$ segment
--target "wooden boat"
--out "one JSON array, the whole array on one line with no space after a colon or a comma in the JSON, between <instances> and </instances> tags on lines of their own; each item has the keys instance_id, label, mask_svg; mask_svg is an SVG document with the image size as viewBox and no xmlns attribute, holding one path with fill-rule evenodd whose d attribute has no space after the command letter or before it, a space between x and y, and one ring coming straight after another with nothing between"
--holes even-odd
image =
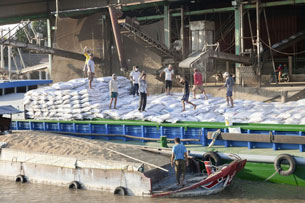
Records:
<instances>
[{"instance_id":1,"label":"wooden boat","mask_svg":"<svg viewBox=\"0 0 305 203\"><path fill-rule=\"evenodd\" d=\"M169 172L169 176L162 179L158 182L153 184L152 192L151 197L183 197L198 196L207 195L219 192L223 190L230 185L233 179L237 173L245 167L246 161L245 159L238 159L233 161L229 164L216 167L211 165L211 162L205 162L206 169L209 176L205 176L201 173L195 173L186 175L185 185L183 187L175 185L175 175ZM151 177L152 181L153 180L158 178ZM213 169L217 169L214 172Z\"/></svg>"}]
</instances>

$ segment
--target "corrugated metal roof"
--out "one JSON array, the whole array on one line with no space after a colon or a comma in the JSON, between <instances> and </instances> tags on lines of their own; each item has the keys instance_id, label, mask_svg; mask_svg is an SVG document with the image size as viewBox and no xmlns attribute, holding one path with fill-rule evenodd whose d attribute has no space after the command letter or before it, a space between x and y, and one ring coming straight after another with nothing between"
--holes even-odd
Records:
<instances>
[{"instance_id":1,"label":"corrugated metal roof","mask_svg":"<svg viewBox=\"0 0 305 203\"><path fill-rule=\"evenodd\" d=\"M0 106L0 115L7 114L12 114L21 113L24 111L21 111L10 105L6 105L8 106Z\"/></svg>"}]
</instances>

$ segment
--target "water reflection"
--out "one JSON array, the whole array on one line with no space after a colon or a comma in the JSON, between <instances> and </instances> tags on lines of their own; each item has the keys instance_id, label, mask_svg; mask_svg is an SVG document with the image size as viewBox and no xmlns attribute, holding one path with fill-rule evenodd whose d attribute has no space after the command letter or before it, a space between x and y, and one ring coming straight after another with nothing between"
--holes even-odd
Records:
<instances>
[{"instance_id":1,"label":"water reflection","mask_svg":"<svg viewBox=\"0 0 305 203\"><path fill-rule=\"evenodd\" d=\"M77 190L70 190L64 187L50 186L38 184L16 184L15 182L6 180L0 180L0 202L10 203L11 202L29 203L36 202L50 203L87 202L97 202L104 203L108 202L121 203L134 203L138 202L145 203L155 203L156 199L126 196L126 197L116 196L110 193L97 191ZM253 182L236 179L230 187L218 194L196 198L175 198L169 200L171 203L196 203L205 203L230 202L234 203L247 202L277 202L275 203L284 202L305 202L305 198L304 187L299 187L277 184ZM167 197L162 199L158 199L158 203L168 203L169 199Z\"/></svg>"}]
</instances>

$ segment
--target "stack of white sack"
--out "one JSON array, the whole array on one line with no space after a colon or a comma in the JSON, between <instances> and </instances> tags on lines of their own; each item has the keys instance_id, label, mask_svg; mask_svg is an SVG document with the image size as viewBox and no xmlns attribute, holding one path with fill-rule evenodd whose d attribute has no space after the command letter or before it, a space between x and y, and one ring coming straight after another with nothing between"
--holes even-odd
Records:
<instances>
[{"instance_id":1,"label":"stack of white sack","mask_svg":"<svg viewBox=\"0 0 305 203\"><path fill-rule=\"evenodd\" d=\"M41 88L27 92L24 98L25 111L28 118L46 120L46 119L55 120L76 120L100 118L104 118L102 111L109 108L109 88L109 82L112 77L106 77L102 78L96 78L93 82L93 90L88 90L88 79L76 79L65 82L56 83L49 87ZM124 97L129 95L130 81L124 77L118 77L119 97Z\"/></svg>"},{"instance_id":2,"label":"stack of white sack","mask_svg":"<svg viewBox=\"0 0 305 203\"><path fill-rule=\"evenodd\" d=\"M234 123L264 123L287 124L305 124L305 100L301 100L294 102L289 102L284 104L275 102L271 103L243 100L234 100L235 104L234 108L227 107L225 98L213 97L209 96L209 100L204 100L202 96L196 99L190 97L190 101L196 104L197 108L194 111L193 106L186 104L186 111L182 112L182 106L181 101L182 93L175 93L172 95L154 95L148 96L146 112L138 112L139 97L134 97L130 94L130 81L124 77L118 77L119 91L117 109L109 109L110 96L109 93L109 82L112 77L94 78L93 86L94 90L88 90L87 79L75 79L67 82L57 83L52 86L29 91L25 95L24 101L26 113L28 118L44 120L77 120L103 118L129 120L137 120L152 121L160 123L165 122L175 123L180 121L211 122L225 122L224 114L230 114Z\"/></svg>"}]
</instances>

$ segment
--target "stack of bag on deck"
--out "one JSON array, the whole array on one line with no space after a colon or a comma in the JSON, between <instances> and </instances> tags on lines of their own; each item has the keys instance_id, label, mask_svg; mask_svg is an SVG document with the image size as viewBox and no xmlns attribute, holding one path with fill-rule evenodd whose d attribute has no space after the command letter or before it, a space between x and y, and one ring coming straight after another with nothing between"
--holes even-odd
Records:
<instances>
[{"instance_id":1,"label":"stack of bag on deck","mask_svg":"<svg viewBox=\"0 0 305 203\"><path fill-rule=\"evenodd\" d=\"M102 110L107 109L109 100L109 82L112 77L106 77L102 78L96 78L93 83L94 89L88 91L88 79L76 79L65 82L56 83L49 87L40 88L35 90L32 90L26 93L24 99L24 103L27 117L33 119L72 120L76 119L80 120L84 119L103 118ZM119 89L119 95L122 97L129 95L130 81L124 77L118 77Z\"/></svg>"},{"instance_id":2,"label":"stack of bag on deck","mask_svg":"<svg viewBox=\"0 0 305 203\"><path fill-rule=\"evenodd\" d=\"M222 122L224 122L226 115L232 118L233 122L248 123L301 124L305 124L305 100L294 101L283 104L276 102L268 103L244 100L234 100L235 108L227 108L225 98L211 97L210 95L208 100L204 100L202 97L195 100L190 97L190 101L198 105L195 111L191 105L186 104L186 111L181 112L182 108L181 99L183 93L175 93L169 96L164 94L158 95L152 95L148 97L146 112L141 112L137 111L139 98L129 95L131 83L126 77L118 77L119 91L117 109L109 109L109 82L112 77L94 78L93 86L94 90L88 90L87 79L76 79L64 82L53 84L52 86L29 91L25 94L24 101L26 113L28 118L45 120L77 120L103 118L130 120L141 120L159 122L169 122L174 123L180 121Z\"/></svg>"}]
</instances>

